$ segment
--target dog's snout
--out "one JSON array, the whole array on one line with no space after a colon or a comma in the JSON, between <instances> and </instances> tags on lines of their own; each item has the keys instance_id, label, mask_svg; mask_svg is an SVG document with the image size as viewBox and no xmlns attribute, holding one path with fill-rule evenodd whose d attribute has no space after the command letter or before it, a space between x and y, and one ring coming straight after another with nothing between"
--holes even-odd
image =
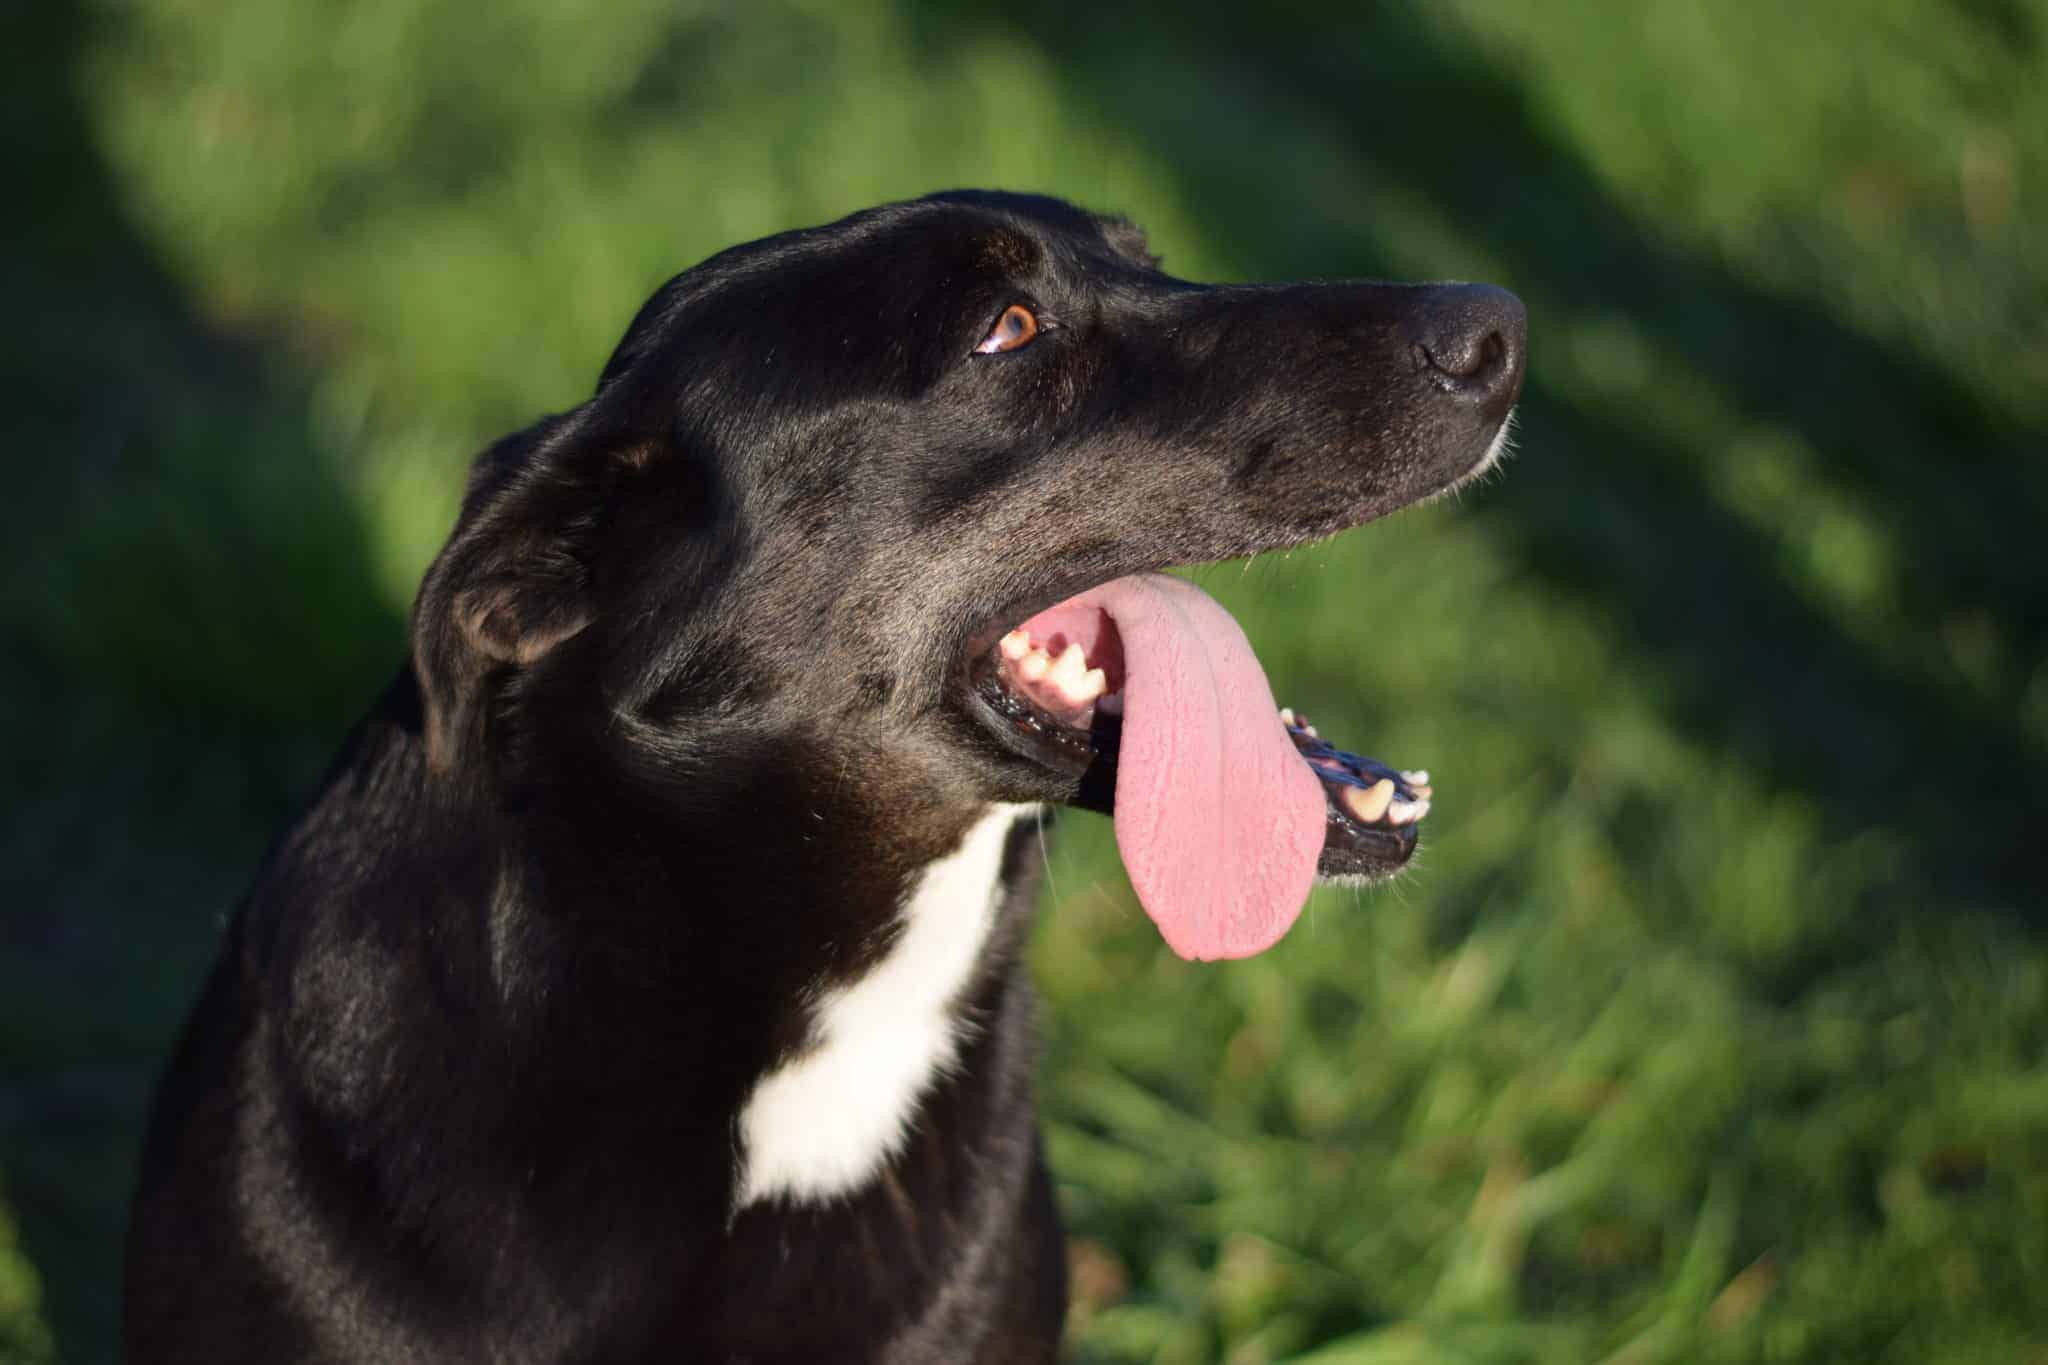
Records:
<instances>
[{"instance_id":1,"label":"dog's snout","mask_svg":"<svg viewBox=\"0 0 2048 1365\"><path fill-rule=\"evenodd\" d=\"M1433 287L1416 313L1414 347L1419 362L1446 391L1503 412L1521 396L1526 348L1526 314L1522 302L1509 291L1489 285L1448 285Z\"/></svg>"}]
</instances>

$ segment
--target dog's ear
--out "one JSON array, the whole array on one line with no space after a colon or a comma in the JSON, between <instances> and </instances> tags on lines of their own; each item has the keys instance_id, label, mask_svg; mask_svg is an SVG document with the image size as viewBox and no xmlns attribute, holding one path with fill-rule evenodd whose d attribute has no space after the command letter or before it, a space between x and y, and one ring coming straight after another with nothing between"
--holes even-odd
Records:
<instances>
[{"instance_id":1,"label":"dog's ear","mask_svg":"<svg viewBox=\"0 0 2048 1365\"><path fill-rule=\"evenodd\" d=\"M438 765L474 716L486 681L501 670L531 667L584 629L592 619L587 577L598 516L608 482L632 455L594 433L585 408L546 419L491 446L476 460L455 530L423 580L413 613L412 641L430 759Z\"/></svg>"}]
</instances>

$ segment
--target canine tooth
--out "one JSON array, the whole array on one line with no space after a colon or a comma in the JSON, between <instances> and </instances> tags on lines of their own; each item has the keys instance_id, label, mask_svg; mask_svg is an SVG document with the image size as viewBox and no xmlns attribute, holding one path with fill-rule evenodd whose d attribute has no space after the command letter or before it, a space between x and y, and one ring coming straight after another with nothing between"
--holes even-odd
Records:
<instances>
[{"instance_id":1,"label":"canine tooth","mask_svg":"<svg viewBox=\"0 0 2048 1365\"><path fill-rule=\"evenodd\" d=\"M1279 712L1280 717L1285 725L1291 727L1296 724L1296 717L1292 707L1282 707Z\"/></svg>"},{"instance_id":2,"label":"canine tooth","mask_svg":"<svg viewBox=\"0 0 2048 1365\"><path fill-rule=\"evenodd\" d=\"M1032 649L1030 637L1020 629L1014 630L1003 637L1000 643L1001 652L1006 659L1015 662L1023 658Z\"/></svg>"},{"instance_id":3,"label":"canine tooth","mask_svg":"<svg viewBox=\"0 0 2048 1365\"><path fill-rule=\"evenodd\" d=\"M1052 666L1051 661L1042 649L1033 648L1018 661L1017 668L1020 675L1027 682L1036 683L1044 679Z\"/></svg>"},{"instance_id":4,"label":"canine tooth","mask_svg":"<svg viewBox=\"0 0 2048 1365\"><path fill-rule=\"evenodd\" d=\"M1049 669L1046 680L1069 701L1079 700L1075 694L1080 690L1087 668L1085 655L1078 644L1071 642Z\"/></svg>"},{"instance_id":5,"label":"canine tooth","mask_svg":"<svg viewBox=\"0 0 2048 1365\"><path fill-rule=\"evenodd\" d=\"M1375 823L1387 812L1394 795L1394 784L1391 779L1382 779L1369 789L1345 787L1342 794L1345 803L1355 817L1366 823Z\"/></svg>"},{"instance_id":6,"label":"canine tooth","mask_svg":"<svg viewBox=\"0 0 2048 1365\"><path fill-rule=\"evenodd\" d=\"M1413 802L1398 800L1392 802L1387 812L1387 820L1394 825L1407 825L1421 820L1430 810L1430 801L1425 798Z\"/></svg>"},{"instance_id":7,"label":"canine tooth","mask_svg":"<svg viewBox=\"0 0 2048 1365\"><path fill-rule=\"evenodd\" d=\"M1403 778L1410 787L1419 788L1427 786L1430 782L1430 773L1426 770L1405 770L1401 773Z\"/></svg>"}]
</instances>

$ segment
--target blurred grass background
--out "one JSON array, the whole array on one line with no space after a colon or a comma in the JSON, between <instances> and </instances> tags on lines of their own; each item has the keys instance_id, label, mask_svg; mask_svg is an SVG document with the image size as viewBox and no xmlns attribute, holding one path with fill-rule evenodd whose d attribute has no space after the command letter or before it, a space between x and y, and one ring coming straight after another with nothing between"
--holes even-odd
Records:
<instances>
[{"instance_id":1,"label":"blurred grass background","mask_svg":"<svg viewBox=\"0 0 2048 1365\"><path fill-rule=\"evenodd\" d=\"M1123 883L1101 821L1066 822L1035 958L1048 1005L1044 1111L1076 1255L1075 1353L1099 1362L2048 1362L2048 126L2048 6L2038 0L1336 5L656 3L44 2L0 15L9 189L0 622L0 1361L109 1358L123 1205L146 1093L223 920L267 839L399 656L412 585L450 522L464 462L488 438L582 397L635 307L659 280L727 243L963 183L1046 190L1137 217L1177 274L1218 280L1363 275L1492 279L1529 301L1534 355L1517 462L1490 487L1306 553L1198 575L1244 621L1282 697L1368 753L1433 771L1440 794L1419 870L1376 895L1322 894L1283 946L1251 963L1197 969L1165 953Z\"/></svg>"}]
</instances>

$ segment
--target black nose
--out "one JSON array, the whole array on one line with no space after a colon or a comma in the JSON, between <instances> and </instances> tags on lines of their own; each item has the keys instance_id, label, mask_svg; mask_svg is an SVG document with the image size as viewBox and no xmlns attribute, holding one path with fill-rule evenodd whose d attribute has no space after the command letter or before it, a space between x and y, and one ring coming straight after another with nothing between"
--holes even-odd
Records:
<instances>
[{"instance_id":1,"label":"black nose","mask_svg":"<svg viewBox=\"0 0 2048 1365\"><path fill-rule=\"evenodd\" d=\"M1516 295L1490 285L1445 285L1432 287L1413 315L1414 354L1443 390L1503 413L1521 396L1526 348L1526 312Z\"/></svg>"}]
</instances>

